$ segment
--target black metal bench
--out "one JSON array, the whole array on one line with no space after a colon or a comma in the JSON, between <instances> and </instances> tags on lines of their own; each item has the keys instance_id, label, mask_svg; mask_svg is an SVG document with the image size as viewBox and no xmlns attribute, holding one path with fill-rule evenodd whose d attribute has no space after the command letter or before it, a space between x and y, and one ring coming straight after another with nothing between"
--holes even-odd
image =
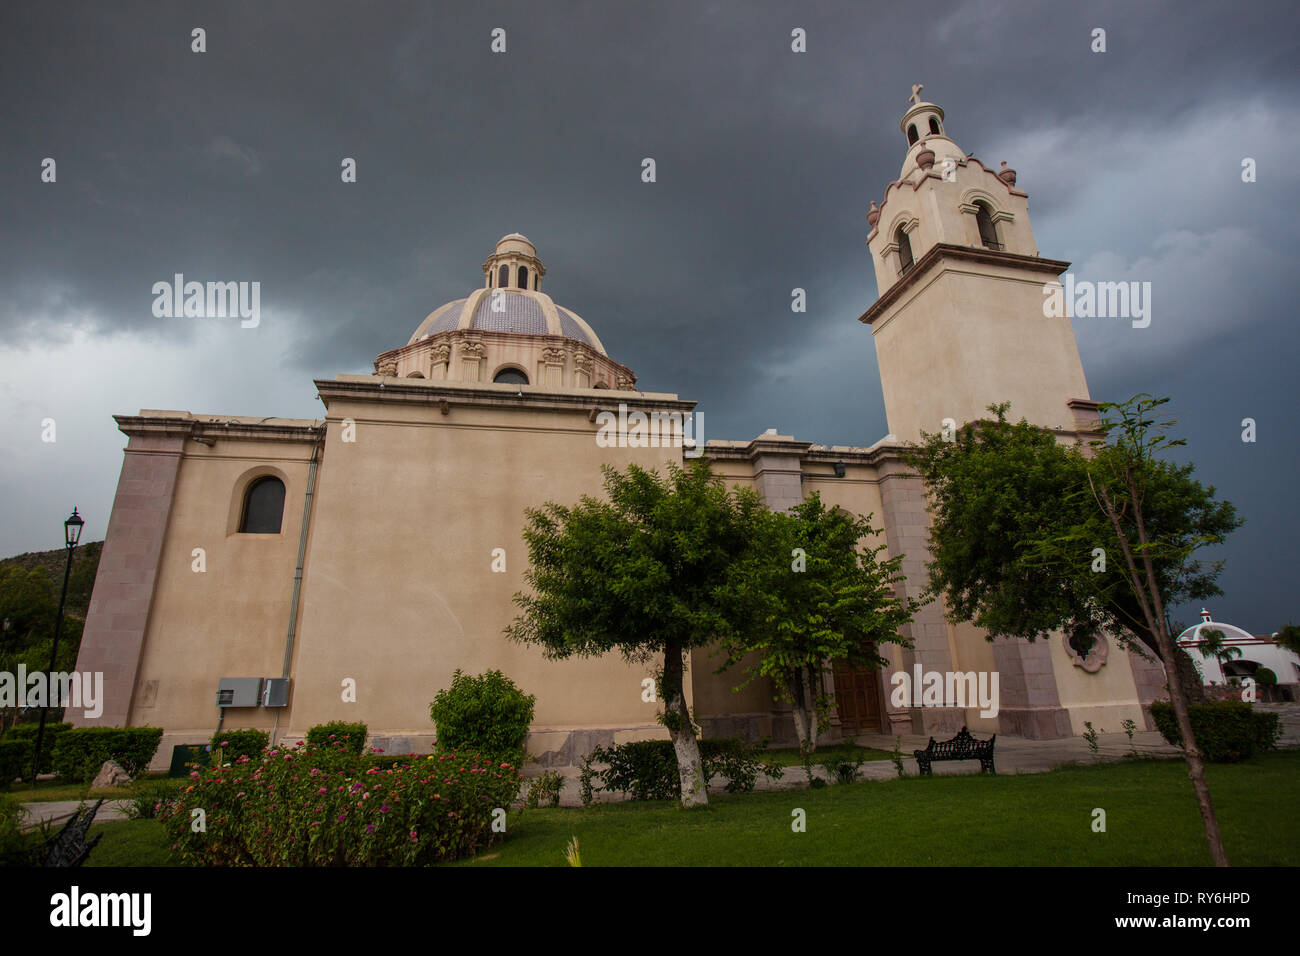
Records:
<instances>
[{"instance_id":1,"label":"black metal bench","mask_svg":"<svg viewBox=\"0 0 1300 956\"><path fill-rule=\"evenodd\" d=\"M982 741L972 737L964 725L956 736L943 742L936 742L932 736L925 750L914 750L914 755L920 768L920 775L931 775L931 763L936 761L979 760L981 765L981 773L985 772L996 773L994 765L994 748L996 733L992 738Z\"/></svg>"}]
</instances>

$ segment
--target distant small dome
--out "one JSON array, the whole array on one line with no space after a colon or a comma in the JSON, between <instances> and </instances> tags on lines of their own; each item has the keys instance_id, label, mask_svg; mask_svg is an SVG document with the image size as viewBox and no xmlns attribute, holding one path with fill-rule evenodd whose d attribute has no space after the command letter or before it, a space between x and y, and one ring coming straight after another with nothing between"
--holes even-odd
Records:
<instances>
[{"instance_id":1,"label":"distant small dome","mask_svg":"<svg viewBox=\"0 0 1300 956\"><path fill-rule=\"evenodd\" d=\"M1187 628L1177 636L1177 642L1181 644L1198 643L1205 639L1201 633L1206 630L1217 630L1223 634L1225 642L1230 643L1243 640L1250 641L1255 640L1255 636L1237 626L1212 620L1208 611L1203 610L1201 614L1202 620L1197 624Z\"/></svg>"}]
</instances>

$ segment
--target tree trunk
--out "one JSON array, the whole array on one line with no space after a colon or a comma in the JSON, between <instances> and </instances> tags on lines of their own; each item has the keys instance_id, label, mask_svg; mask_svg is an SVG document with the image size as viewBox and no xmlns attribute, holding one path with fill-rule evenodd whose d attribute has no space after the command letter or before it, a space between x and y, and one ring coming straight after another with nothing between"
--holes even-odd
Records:
<instances>
[{"instance_id":1,"label":"tree trunk","mask_svg":"<svg viewBox=\"0 0 1300 956\"><path fill-rule=\"evenodd\" d=\"M1177 663L1177 669L1187 700L1192 704L1199 704L1206 701L1202 677L1189 653L1174 642L1173 646ZM1154 632L1140 628L1136 628L1137 636L1143 646L1148 650L1167 668L1158 637Z\"/></svg>"},{"instance_id":2,"label":"tree trunk","mask_svg":"<svg viewBox=\"0 0 1300 956\"><path fill-rule=\"evenodd\" d=\"M1144 575L1140 574L1129 540L1120 523L1118 511L1104 485L1100 490L1105 510L1115 532L1127 566L1130 582L1150 631L1156 636L1161 660L1165 667L1171 700L1182 741L1185 757L1214 866L1228 866L1226 854L1204 771L1204 765L1191 725L1185 685L1180 675L1175 643L1165 628L1163 606L1149 552L1139 497L1131 474L1127 477L1137 530Z\"/></svg>"},{"instance_id":3,"label":"tree trunk","mask_svg":"<svg viewBox=\"0 0 1300 956\"><path fill-rule=\"evenodd\" d=\"M663 687L665 714L664 722L668 728L678 763L682 806L687 808L707 805L707 790L698 743L684 696L683 683L683 650L671 641L665 648Z\"/></svg>"},{"instance_id":4,"label":"tree trunk","mask_svg":"<svg viewBox=\"0 0 1300 956\"><path fill-rule=\"evenodd\" d=\"M793 701L792 713L802 753L812 754L816 749L818 732L815 702L808 667L796 667L791 672L791 694Z\"/></svg>"}]
</instances>

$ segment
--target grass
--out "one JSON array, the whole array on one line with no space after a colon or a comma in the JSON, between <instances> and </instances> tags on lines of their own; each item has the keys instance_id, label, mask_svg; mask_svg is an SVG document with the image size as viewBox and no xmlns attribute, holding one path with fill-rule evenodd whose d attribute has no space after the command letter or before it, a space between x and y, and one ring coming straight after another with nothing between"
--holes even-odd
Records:
<instances>
[{"instance_id":1,"label":"grass","mask_svg":"<svg viewBox=\"0 0 1300 956\"><path fill-rule=\"evenodd\" d=\"M861 757L868 761L891 759L891 755L888 751L848 744L839 744L834 746L819 747L811 756L812 765L818 766L833 758L851 761ZM803 761L798 747L791 748L770 748L761 752L761 759L765 762L782 766L801 767Z\"/></svg>"},{"instance_id":2,"label":"grass","mask_svg":"<svg viewBox=\"0 0 1300 956\"><path fill-rule=\"evenodd\" d=\"M91 790L88 783L68 783L55 780L42 780L33 785L27 782L2 792L22 803L35 802L68 801L87 799L93 800L102 797L109 799L124 799L130 796L130 786L102 788Z\"/></svg>"},{"instance_id":3,"label":"grass","mask_svg":"<svg viewBox=\"0 0 1300 956\"><path fill-rule=\"evenodd\" d=\"M565 866L565 848L576 835L584 866L850 865L891 866L966 865L1209 866L1210 859L1185 765L1179 760L1134 760L1115 763L1068 767L1041 774L909 778L831 786L826 789L711 796L707 809L685 812L668 802L601 804L584 809L543 809L511 814L507 841L458 866ZM1211 765L1207 770L1230 861L1235 865L1294 866L1300 864L1300 819L1292 810L1300 801L1300 750L1266 754L1239 765ZM92 866L173 864L164 830L154 820L104 824L105 839L90 857ZM1092 832L1093 808L1106 810L1107 832ZM792 810L806 811L806 833L791 832Z\"/></svg>"},{"instance_id":4,"label":"grass","mask_svg":"<svg viewBox=\"0 0 1300 956\"><path fill-rule=\"evenodd\" d=\"M166 867L179 865L177 857L171 851L169 841L161 824L155 820L146 819L113 822L91 826L90 837L102 832L104 837L91 853L84 865L91 867Z\"/></svg>"}]
</instances>

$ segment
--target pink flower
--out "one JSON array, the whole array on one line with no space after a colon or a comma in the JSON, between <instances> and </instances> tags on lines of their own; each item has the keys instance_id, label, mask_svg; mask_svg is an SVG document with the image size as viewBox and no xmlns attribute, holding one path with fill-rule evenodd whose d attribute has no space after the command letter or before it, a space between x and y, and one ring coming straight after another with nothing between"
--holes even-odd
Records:
<instances>
[{"instance_id":1,"label":"pink flower","mask_svg":"<svg viewBox=\"0 0 1300 956\"><path fill-rule=\"evenodd\" d=\"M366 827L365 831L367 834L375 832L376 828L375 824L371 824Z\"/></svg>"},{"instance_id":2,"label":"pink flower","mask_svg":"<svg viewBox=\"0 0 1300 956\"><path fill-rule=\"evenodd\" d=\"M327 792L327 788L325 787L320 787L317 792L321 794L323 794Z\"/></svg>"}]
</instances>

